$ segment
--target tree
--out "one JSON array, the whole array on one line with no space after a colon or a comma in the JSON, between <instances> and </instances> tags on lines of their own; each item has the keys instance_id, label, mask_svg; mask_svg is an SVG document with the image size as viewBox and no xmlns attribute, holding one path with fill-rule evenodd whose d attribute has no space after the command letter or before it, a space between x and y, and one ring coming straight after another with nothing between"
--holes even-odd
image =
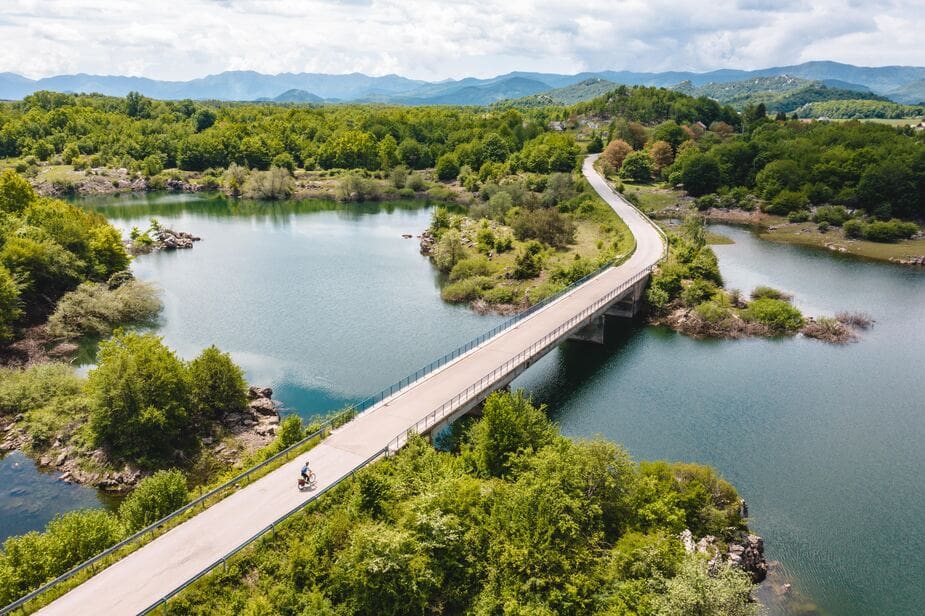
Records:
<instances>
[{"instance_id":1,"label":"tree","mask_svg":"<svg viewBox=\"0 0 925 616\"><path fill-rule=\"evenodd\" d=\"M434 263L438 269L444 272L449 272L461 260L466 257L466 251L460 233L454 229L450 229L443 234L437 244L433 252L433 257Z\"/></svg>"},{"instance_id":2,"label":"tree","mask_svg":"<svg viewBox=\"0 0 925 616\"><path fill-rule=\"evenodd\" d=\"M718 189L721 183L721 173L719 165L715 158L709 155L696 153L686 156L683 160L679 178L685 189L689 194L695 197L714 192Z\"/></svg>"},{"instance_id":3,"label":"tree","mask_svg":"<svg viewBox=\"0 0 925 616\"><path fill-rule=\"evenodd\" d=\"M555 429L545 415L543 407L535 407L521 389L513 393L507 392L496 392L489 395L484 404L482 420L472 428L468 436L469 448L467 455L472 459L483 476L504 477L511 471L512 457L519 453L527 451L535 451L552 442L555 437Z\"/></svg>"},{"instance_id":4,"label":"tree","mask_svg":"<svg viewBox=\"0 0 925 616\"><path fill-rule=\"evenodd\" d=\"M0 344L4 344L10 341L13 337L13 326L22 314L19 298L19 287L8 270L0 264Z\"/></svg>"},{"instance_id":5,"label":"tree","mask_svg":"<svg viewBox=\"0 0 925 616\"><path fill-rule=\"evenodd\" d=\"M624 141L619 139L615 139L608 144L601 156L604 162L611 166L615 170L619 170L622 166L623 162L628 154L633 151L632 147Z\"/></svg>"},{"instance_id":6,"label":"tree","mask_svg":"<svg viewBox=\"0 0 925 616\"><path fill-rule=\"evenodd\" d=\"M231 359L230 354L222 352L214 346L210 346L189 364L189 373L191 388L192 411L198 416L207 419L219 418L228 413L242 412L246 406L247 388L242 370Z\"/></svg>"},{"instance_id":7,"label":"tree","mask_svg":"<svg viewBox=\"0 0 925 616\"><path fill-rule=\"evenodd\" d=\"M749 599L753 584L746 573L727 565L719 565L715 574L709 571L706 562L697 555L687 555L682 562L678 574L666 582L665 592L657 597L655 613L658 616L687 616L693 614L700 616L750 616L757 613L759 607Z\"/></svg>"},{"instance_id":8,"label":"tree","mask_svg":"<svg viewBox=\"0 0 925 616\"><path fill-rule=\"evenodd\" d=\"M674 161L674 153L670 144L665 141L654 141L649 148L649 152L653 162L656 174L661 174L663 170L671 165Z\"/></svg>"},{"instance_id":9,"label":"tree","mask_svg":"<svg viewBox=\"0 0 925 616\"><path fill-rule=\"evenodd\" d=\"M674 120L669 120L658 125L653 131L652 138L655 141L664 141L670 144L675 152L681 144L689 138L688 133L679 125Z\"/></svg>"},{"instance_id":10,"label":"tree","mask_svg":"<svg viewBox=\"0 0 925 616\"><path fill-rule=\"evenodd\" d=\"M289 152L283 152L276 155L272 160L271 167L286 169L290 174L294 172L296 167L295 160Z\"/></svg>"},{"instance_id":11,"label":"tree","mask_svg":"<svg viewBox=\"0 0 925 616\"><path fill-rule=\"evenodd\" d=\"M118 455L139 459L143 464L151 465L170 457L174 451L190 443L191 437L186 432L190 424L190 409L192 405L188 372L183 362L154 335L119 332L109 340L100 343L97 367L89 373L87 387L93 403L90 423L96 445L105 446Z\"/></svg>"},{"instance_id":12,"label":"tree","mask_svg":"<svg viewBox=\"0 0 925 616\"><path fill-rule=\"evenodd\" d=\"M455 155L451 153L447 153L440 156L437 161L435 169L438 179L445 181L453 180L456 179L459 173L459 163Z\"/></svg>"},{"instance_id":13,"label":"tree","mask_svg":"<svg viewBox=\"0 0 925 616\"><path fill-rule=\"evenodd\" d=\"M651 181L653 172L653 162L648 152L644 151L635 151L627 155L620 169L620 176L631 181L642 182L646 182Z\"/></svg>"},{"instance_id":14,"label":"tree","mask_svg":"<svg viewBox=\"0 0 925 616\"><path fill-rule=\"evenodd\" d=\"M119 517L130 534L150 525L185 505L189 500L189 496L186 479L183 473L178 470L161 470L141 481L127 498L121 504L118 511Z\"/></svg>"},{"instance_id":15,"label":"tree","mask_svg":"<svg viewBox=\"0 0 925 616\"><path fill-rule=\"evenodd\" d=\"M17 174L11 169L6 169L0 176L0 212L3 212L15 214L20 213L31 203L36 199L35 193L28 181Z\"/></svg>"},{"instance_id":16,"label":"tree","mask_svg":"<svg viewBox=\"0 0 925 616\"><path fill-rule=\"evenodd\" d=\"M432 160L429 152L422 144L415 140L409 138L404 140L398 145L397 155L401 163L412 169L423 169L429 166Z\"/></svg>"},{"instance_id":17,"label":"tree","mask_svg":"<svg viewBox=\"0 0 925 616\"><path fill-rule=\"evenodd\" d=\"M537 240L530 240L524 246L515 259L514 278L521 280L535 278L541 273L543 264L542 246Z\"/></svg>"},{"instance_id":18,"label":"tree","mask_svg":"<svg viewBox=\"0 0 925 616\"><path fill-rule=\"evenodd\" d=\"M379 167L384 170L388 170L393 168L400 163L397 152L398 144L395 138L390 134L386 134L380 141L378 145L378 149Z\"/></svg>"},{"instance_id":19,"label":"tree","mask_svg":"<svg viewBox=\"0 0 925 616\"><path fill-rule=\"evenodd\" d=\"M201 132L213 126L216 120L216 113L210 109L205 108L201 108L193 114L192 119L196 132Z\"/></svg>"}]
</instances>

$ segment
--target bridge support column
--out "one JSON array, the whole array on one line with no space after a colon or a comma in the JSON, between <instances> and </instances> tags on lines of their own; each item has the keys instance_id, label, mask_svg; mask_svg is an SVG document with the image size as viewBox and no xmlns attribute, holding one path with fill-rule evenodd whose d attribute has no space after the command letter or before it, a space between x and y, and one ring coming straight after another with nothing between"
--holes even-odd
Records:
<instances>
[{"instance_id":1,"label":"bridge support column","mask_svg":"<svg viewBox=\"0 0 925 616\"><path fill-rule=\"evenodd\" d=\"M600 315L592 320L588 325L571 335L568 339L584 342L590 342L600 344L604 344L605 328L605 319L604 315Z\"/></svg>"}]
</instances>

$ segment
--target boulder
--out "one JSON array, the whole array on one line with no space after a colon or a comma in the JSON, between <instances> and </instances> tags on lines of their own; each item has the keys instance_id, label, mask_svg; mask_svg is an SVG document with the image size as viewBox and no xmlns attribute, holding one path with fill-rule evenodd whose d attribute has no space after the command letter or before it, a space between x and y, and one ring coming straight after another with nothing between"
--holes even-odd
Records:
<instances>
[{"instance_id":1,"label":"boulder","mask_svg":"<svg viewBox=\"0 0 925 616\"><path fill-rule=\"evenodd\" d=\"M272 398L273 391L272 388L264 387L250 386L248 389L248 398L254 400L252 399L264 398L268 399Z\"/></svg>"},{"instance_id":2,"label":"boulder","mask_svg":"<svg viewBox=\"0 0 925 616\"><path fill-rule=\"evenodd\" d=\"M268 398L258 398L249 402L249 408L257 414L267 416L273 416L277 415L276 404Z\"/></svg>"},{"instance_id":3,"label":"boulder","mask_svg":"<svg viewBox=\"0 0 925 616\"><path fill-rule=\"evenodd\" d=\"M55 466L59 466L63 465L66 461L68 456L67 452L62 452L57 458L55 462Z\"/></svg>"}]
</instances>

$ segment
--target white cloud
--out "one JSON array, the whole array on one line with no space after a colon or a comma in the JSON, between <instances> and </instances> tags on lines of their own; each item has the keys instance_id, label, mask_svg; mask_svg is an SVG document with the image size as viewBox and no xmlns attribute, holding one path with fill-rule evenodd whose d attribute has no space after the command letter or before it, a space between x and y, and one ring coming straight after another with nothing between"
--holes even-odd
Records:
<instances>
[{"instance_id":1,"label":"white cloud","mask_svg":"<svg viewBox=\"0 0 925 616\"><path fill-rule=\"evenodd\" d=\"M671 0L481 0L193 0L138 3L103 0L7 0L0 21L0 69L34 77L73 72L138 75L164 79L187 79L232 69L266 72L393 73L425 79L497 75L514 69L572 73L587 70L709 70L722 67L749 68L796 63L812 59L827 59L868 65L925 64L925 40L916 27L925 17L925 6L918 0L816 0L811 3L786 0L721 0L690 2Z\"/></svg>"}]
</instances>

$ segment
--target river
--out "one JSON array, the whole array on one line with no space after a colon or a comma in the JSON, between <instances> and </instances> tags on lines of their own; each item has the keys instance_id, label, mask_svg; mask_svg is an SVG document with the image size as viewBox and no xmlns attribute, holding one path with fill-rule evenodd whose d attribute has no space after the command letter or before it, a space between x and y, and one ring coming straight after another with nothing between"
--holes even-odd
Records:
<instances>
[{"instance_id":1,"label":"river","mask_svg":"<svg viewBox=\"0 0 925 616\"><path fill-rule=\"evenodd\" d=\"M823 614L918 614L925 559L925 486L920 477L925 468L925 380L920 377L925 358L925 273L859 261L805 248L761 242L744 228L716 227L736 243L715 247L727 285L745 290L764 283L795 294L795 303L809 314L831 314L840 310L864 310L878 321L856 344L835 346L801 338L776 340L700 341L636 323L616 323L605 346L565 343L515 381L545 403L565 433L580 438L599 434L625 445L636 459L666 458L711 464L736 485L751 506L751 526L765 538L768 557L782 562L782 577L795 585L795 600L774 602L774 614L808 613L798 604L808 596ZM230 352L253 383L272 386L283 404L305 417L326 412L369 395L494 325L499 319L441 302L438 277L406 233L419 234L429 222L430 210L414 204L340 206L332 203L234 204L223 199L184 195L101 198L86 203L126 230L155 216L163 224L204 237L192 250L143 256L134 263L136 275L161 286L166 306L157 329L167 344L189 359L210 343Z\"/></svg>"}]
</instances>

